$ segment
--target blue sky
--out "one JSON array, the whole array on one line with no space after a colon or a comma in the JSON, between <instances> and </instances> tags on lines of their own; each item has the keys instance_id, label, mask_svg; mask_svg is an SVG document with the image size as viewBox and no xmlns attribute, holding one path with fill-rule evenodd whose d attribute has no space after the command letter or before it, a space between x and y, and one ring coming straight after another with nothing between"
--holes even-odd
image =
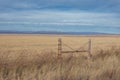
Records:
<instances>
[{"instance_id":1,"label":"blue sky","mask_svg":"<svg viewBox=\"0 0 120 80\"><path fill-rule=\"evenodd\" d=\"M0 31L4 30L11 31L52 31L71 32L94 32L111 33L120 34L120 0L0 0Z\"/></svg>"}]
</instances>

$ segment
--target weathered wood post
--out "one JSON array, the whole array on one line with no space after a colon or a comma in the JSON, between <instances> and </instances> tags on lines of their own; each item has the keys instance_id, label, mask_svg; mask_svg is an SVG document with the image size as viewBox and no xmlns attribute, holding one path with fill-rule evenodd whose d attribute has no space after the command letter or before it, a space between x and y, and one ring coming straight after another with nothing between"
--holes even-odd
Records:
<instances>
[{"instance_id":1,"label":"weathered wood post","mask_svg":"<svg viewBox=\"0 0 120 80\"><path fill-rule=\"evenodd\" d=\"M58 40L58 56L59 68L59 73L61 77L62 75L62 41L60 37Z\"/></svg>"},{"instance_id":2,"label":"weathered wood post","mask_svg":"<svg viewBox=\"0 0 120 80\"><path fill-rule=\"evenodd\" d=\"M58 58L61 58L62 54L62 41L60 37L58 40Z\"/></svg>"},{"instance_id":3,"label":"weathered wood post","mask_svg":"<svg viewBox=\"0 0 120 80\"><path fill-rule=\"evenodd\" d=\"M91 47L92 49L91 39L89 39L88 48L89 57L93 57L92 56L91 50L92 52Z\"/></svg>"}]
</instances>

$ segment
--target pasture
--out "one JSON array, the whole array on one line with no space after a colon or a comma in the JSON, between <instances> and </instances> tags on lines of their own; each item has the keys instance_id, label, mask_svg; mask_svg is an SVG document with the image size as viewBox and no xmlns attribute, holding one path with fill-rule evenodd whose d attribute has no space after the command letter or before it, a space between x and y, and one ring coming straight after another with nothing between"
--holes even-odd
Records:
<instances>
[{"instance_id":1,"label":"pasture","mask_svg":"<svg viewBox=\"0 0 120 80\"><path fill-rule=\"evenodd\" d=\"M120 80L120 53L120 35L93 35L87 36L83 35L79 36L67 35L41 35L35 34L37 35L27 34L0 34L0 80ZM92 53L93 57L91 59L87 59L87 56L82 53L76 55L78 56L70 55L72 54L67 54L67 58L63 56L62 60L57 59L58 38L61 38L64 43L70 46L74 49L76 49L83 46L86 48L85 42L86 43L90 38L92 41ZM70 50L69 49L63 46L63 49L68 50Z\"/></svg>"},{"instance_id":2,"label":"pasture","mask_svg":"<svg viewBox=\"0 0 120 80\"><path fill-rule=\"evenodd\" d=\"M24 50L28 49L26 50L38 51L40 52L44 50L51 50L55 51L57 50L58 38L62 38L62 39L64 43L69 45L70 46L74 46L74 48L77 48L81 46L84 46L84 42L85 44L90 38L92 41L92 48L93 50L102 49L107 49L113 46L117 46L116 47L120 46L120 36L118 35L100 35L96 36L98 35L91 36L93 35L89 36L84 36L83 34L83 36L61 35L35 35L25 34L21 35L13 34L9 35L5 34L2 35L1 33L0 38L0 49L7 51L8 50L15 51L15 52L20 50Z\"/></svg>"}]
</instances>

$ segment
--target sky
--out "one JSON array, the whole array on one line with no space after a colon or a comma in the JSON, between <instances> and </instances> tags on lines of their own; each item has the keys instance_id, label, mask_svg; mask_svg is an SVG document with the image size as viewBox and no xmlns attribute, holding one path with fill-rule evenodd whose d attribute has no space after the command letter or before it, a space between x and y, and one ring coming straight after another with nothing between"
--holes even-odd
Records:
<instances>
[{"instance_id":1,"label":"sky","mask_svg":"<svg viewBox=\"0 0 120 80\"><path fill-rule=\"evenodd\" d=\"M96 32L105 33L120 34L120 0L0 0L0 31L49 31L68 32Z\"/></svg>"}]
</instances>

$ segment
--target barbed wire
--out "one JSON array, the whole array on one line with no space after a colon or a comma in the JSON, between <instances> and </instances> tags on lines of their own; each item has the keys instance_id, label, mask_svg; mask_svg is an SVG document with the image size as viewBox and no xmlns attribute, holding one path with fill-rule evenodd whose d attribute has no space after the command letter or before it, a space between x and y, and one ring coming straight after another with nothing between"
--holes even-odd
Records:
<instances>
[{"instance_id":1,"label":"barbed wire","mask_svg":"<svg viewBox=\"0 0 120 80\"><path fill-rule=\"evenodd\" d=\"M77 49L77 50L81 50L83 48L87 45L88 45L88 42L84 43L83 45L80 45L82 46Z\"/></svg>"},{"instance_id":2,"label":"barbed wire","mask_svg":"<svg viewBox=\"0 0 120 80\"><path fill-rule=\"evenodd\" d=\"M66 44L62 43L63 45L73 50L74 50L74 49Z\"/></svg>"}]
</instances>

